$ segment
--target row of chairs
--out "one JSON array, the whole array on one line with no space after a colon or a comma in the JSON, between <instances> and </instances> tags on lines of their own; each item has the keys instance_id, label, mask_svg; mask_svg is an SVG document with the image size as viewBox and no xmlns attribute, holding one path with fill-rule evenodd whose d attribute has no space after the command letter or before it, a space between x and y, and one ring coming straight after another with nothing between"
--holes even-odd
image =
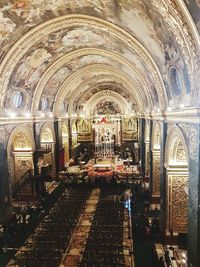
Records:
<instances>
[{"instance_id":1,"label":"row of chairs","mask_svg":"<svg viewBox=\"0 0 200 267\"><path fill-rule=\"evenodd\" d=\"M22 267L34 267L38 266L43 267L55 267L59 265L61 261L64 252L68 246L74 230L80 217L80 215L84 207L85 202L89 195L90 189L78 185L74 187L66 189L57 202L47 215L44 218L38 226L35 231L28 239L22 248L18 252L15 257L15 265Z\"/></svg>"},{"instance_id":2,"label":"row of chairs","mask_svg":"<svg viewBox=\"0 0 200 267\"><path fill-rule=\"evenodd\" d=\"M116 202L114 195L120 197L123 193L123 186L107 186L109 187L102 188L99 201L93 220L91 228L81 260L78 267L114 267L125 266L124 256L123 251L123 233L124 211L124 206L122 202Z\"/></svg>"}]
</instances>

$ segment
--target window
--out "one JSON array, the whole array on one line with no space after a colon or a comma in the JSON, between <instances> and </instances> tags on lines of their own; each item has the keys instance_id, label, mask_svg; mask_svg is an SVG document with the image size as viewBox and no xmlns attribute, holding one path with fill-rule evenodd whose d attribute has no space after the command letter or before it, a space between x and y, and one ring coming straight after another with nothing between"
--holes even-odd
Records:
<instances>
[{"instance_id":1,"label":"window","mask_svg":"<svg viewBox=\"0 0 200 267\"><path fill-rule=\"evenodd\" d=\"M45 98L43 100L42 98L41 104L41 108L42 110L46 110L48 106L48 100L49 99Z\"/></svg>"},{"instance_id":2,"label":"window","mask_svg":"<svg viewBox=\"0 0 200 267\"><path fill-rule=\"evenodd\" d=\"M18 92L14 94L13 99L13 104L15 108L17 108L21 107L23 100L23 93L22 92Z\"/></svg>"}]
</instances>

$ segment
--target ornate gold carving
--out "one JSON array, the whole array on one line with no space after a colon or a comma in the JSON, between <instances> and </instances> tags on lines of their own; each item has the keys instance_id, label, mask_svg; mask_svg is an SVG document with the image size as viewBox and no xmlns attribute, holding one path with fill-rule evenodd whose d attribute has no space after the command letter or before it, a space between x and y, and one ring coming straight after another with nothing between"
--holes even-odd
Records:
<instances>
[{"instance_id":1,"label":"ornate gold carving","mask_svg":"<svg viewBox=\"0 0 200 267\"><path fill-rule=\"evenodd\" d=\"M160 196L160 150L156 151L153 151L153 185L152 183L153 191L153 195L156 196Z\"/></svg>"},{"instance_id":2,"label":"ornate gold carving","mask_svg":"<svg viewBox=\"0 0 200 267\"><path fill-rule=\"evenodd\" d=\"M179 176L169 175L168 178L168 225L174 232L185 233L187 232L187 228L188 220L187 221L188 213L188 197L187 193L186 188L188 188L188 176Z\"/></svg>"},{"instance_id":3,"label":"ornate gold carving","mask_svg":"<svg viewBox=\"0 0 200 267\"><path fill-rule=\"evenodd\" d=\"M22 133L24 132L19 132L14 136L13 141L13 149L16 150L26 150L24 149L28 150L33 148L32 147L31 140L28 138L27 138L26 134Z\"/></svg>"},{"instance_id":4,"label":"ornate gold carving","mask_svg":"<svg viewBox=\"0 0 200 267\"><path fill-rule=\"evenodd\" d=\"M22 177L23 175L24 174L29 170L33 168L32 155L30 155L30 154L26 156L26 152L22 155L17 155L17 153L14 157L15 161L15 181L16 181Z\"/></svg>"},{"instance_id":5,"label":"ornate gold carving","mask_svg":"<svg viewBox=\"0 0 200 267\"><path fill-rule=\"evenodd\" d=\"M176 161L185 161L183 162L187 161L186 156L185 150L183 145L181 141L180 141L177 146L176 149L176 157L175 155Z\"/></svg>"},{"instance_id":6,"label":"ornate gold carving","mask_svg":"<svg viewBox=\"0 0 200 267\"><path fill-rule=\"evenodd\" d=\"M78 133L78 142L91 141L92 141L92 128L90 120L84 119L80 119L82 120L79 120L77 125Z\"/></svg>"},{"instance_id":7,"label":"ornate gold carving","mask_svg":"<svg viewBox=\"0 0 200 267\"><path fill-rule=\"evenodd\" d=\"M137 119L131 118L124 118L122 121L122 139L125 141L131 141L135 140L136 142L137 138L137 130L138 132L137 125Z\"/></svg>"}]
</instances>

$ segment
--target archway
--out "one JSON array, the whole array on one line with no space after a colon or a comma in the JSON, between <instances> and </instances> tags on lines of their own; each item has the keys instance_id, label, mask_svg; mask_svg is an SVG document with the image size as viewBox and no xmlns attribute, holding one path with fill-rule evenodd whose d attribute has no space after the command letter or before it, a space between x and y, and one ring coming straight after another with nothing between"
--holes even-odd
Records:
<instances>
[{"instance_id":1,"label":"archway","mask_svg":"<svg viewBox=\"0 0 200 267\"><path fill-rule=\"evenodd\" d=\"M54 176L55 174L55 136L53 127L49 124L48 123L44 125L43 126L40 133L40 145L42 150L43 148L44 152L42 158L38 161L38 165L39 173L43 175L50 175Z\"/></svg>"},{"instance_id":2,"label":"archway","mask_svg":"<svg viewBox=\"0 0 200 267\"><path fill-rule=\"evenodd\" d=\"M14 129L11 134L9 138L7 149L8 161L8 167L10 178L10 187L12 187L29 171L33 172L33 152L35 147L33 135L32 131L27 127L25 126L19 126Z\"/></svg>"},{"instance_id":3,"label":"archway","mask_svg":"<svg viewBox=\"0 0 200 267\"><path fill-rule=\"evenodd\" d=\"M175 233L187 233L188 217L188 153L186 145L185 140L181 132L177 127L173 127L170 132L167 141L166 159L166 163L167 177L166 175L167 183L167 230L171 230Z\"/></svg>"},{"instance_id":4,"label":"archway","mask_svg":"<svg viewBox=\"0 0 200 267\"><path fill-rule=\"evenodd\" d=\"M161 131L159 123L155 123L153 128L152 143L152 162L153 166L152 170L152 195L157 198L160 197L160 149L161 135Z\"/></svg>"}]
</instances>

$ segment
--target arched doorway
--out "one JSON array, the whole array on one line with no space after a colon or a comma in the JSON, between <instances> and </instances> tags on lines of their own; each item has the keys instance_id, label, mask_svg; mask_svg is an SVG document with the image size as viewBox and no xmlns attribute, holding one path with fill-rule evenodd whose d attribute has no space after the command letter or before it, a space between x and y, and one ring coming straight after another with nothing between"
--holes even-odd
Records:
<instances>
[{"instance_id":1,"label":"arched doorway","mask_svg":"<svg viewBox=\"0 0 200 267\"><path fill-rule=\"evenodd\" d=\"M37 163L41 166L38 166L39 170L39 173L47 175L45 174L48 174L54 176L55 174L55 136L53 127L49 124L45 124L42 128L40 134L40 145L43 150L47 152L45 153L43 153L43 157L40 159L42 160Z\"/></svg>"},{"instance_id":2,"label":"arched doorway","mask_svg":"<svg viewBox=\"0 0 200 267\"><path fill-rule=\"evenodd\" d=\"M34 140L32 131L27 127L25 126L19 126L14 129L11 134L9 138L7 149L8 163L8 167L10 179L10 191L12 195L13 187L13 186L20 182L26 174L27 173L29 172L29 174L33 172L33 152L35 148Z\"/></svg>"},{"instance_id":3,"label":"arched doorway","mask_svg":"<svg viewBox=\"0 0 200 267\"><path fill-rule=\"evenodd\" d=\"M159 123L155 123L153 128L152 143L152 162L153 166L152 173L152 195L157 198L160 197L160 149L161 135L161 131Z\"/></svg>"},{"instance_id":4,"label":"arched doorway","mask_svg":"<svg viewBox=\"0 0 200 267\"><path fill-rule=\"evenodd\" d=\"M171 230L175 233L187 233L188 217L188 153L185 141L183 136L181 132L177 127L173 127L171 130L167 139L166 149L166 169L167 177L166 175L167 183L167 230Z\"/></svg>"}]
</instances>

